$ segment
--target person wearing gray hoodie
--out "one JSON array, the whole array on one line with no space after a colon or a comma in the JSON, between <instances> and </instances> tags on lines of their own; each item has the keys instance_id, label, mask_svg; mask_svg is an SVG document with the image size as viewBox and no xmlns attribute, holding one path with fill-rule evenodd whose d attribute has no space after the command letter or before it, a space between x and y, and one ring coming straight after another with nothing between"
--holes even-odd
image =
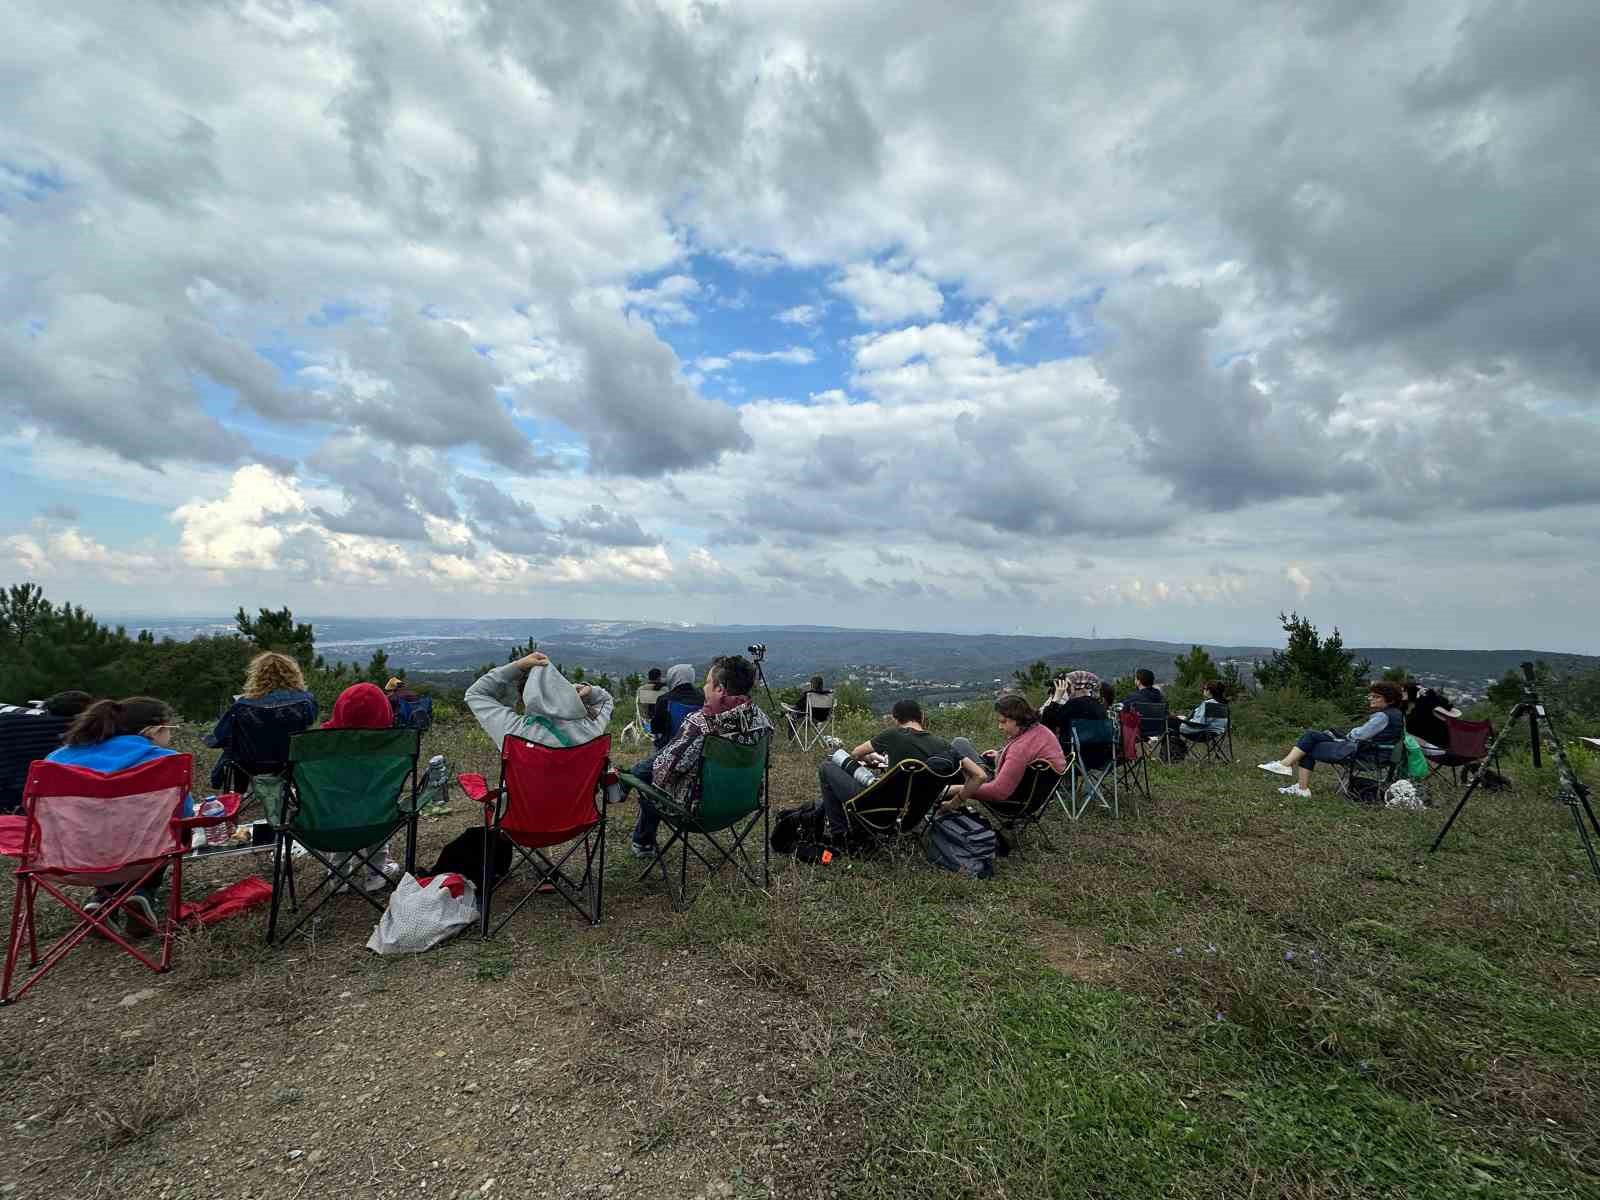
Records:
<instances>
[{"instance_id":1,"label":"person wearing gray hoodie","mask_svg":"<svg viewBox=\"0 0 1600 1200\"><path fill-rule=\"evenodd\" d=\"M552 665L545 653L534 651L520 659L490 671L473 683L464 696L468 708L499 749L507 736L517 736L544 746L560 747L581 745L605 733L614 707L614 699L606 690L589 684L572 684ZM524 706L521 713L515 708L519 694Z\"/></svg>"}]
</instances>

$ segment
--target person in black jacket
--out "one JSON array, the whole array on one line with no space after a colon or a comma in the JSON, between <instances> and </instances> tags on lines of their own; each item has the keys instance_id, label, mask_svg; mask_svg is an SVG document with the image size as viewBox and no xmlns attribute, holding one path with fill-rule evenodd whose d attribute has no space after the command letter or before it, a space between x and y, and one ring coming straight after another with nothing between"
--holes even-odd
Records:
<instances>
[{"instance_id":1,"label":"person in black jacket","mask_svg":"<svg viewBox=\"0 0 1600 1200\"><path fill-rule=\"evenodd\" d=\"M1155 676L1149 669L1139 668L1135 673L1136 690L1123 699L1123 704L1143 703L1166 704L1165 696L1155 685Z\"/></svg>"},{"instance_id":2,"label":"person in black jacket","mask_svg":"<svg viewBox=\"0 0 1600 1200\"><path fill-rule=\"evenodd\" d=\"M1052 694L1047 698L1039 713L1040 722L1055 733L1065 754L1071 756L1073 748L1070 721L1075 720L1108 720L1108 710L1101 698L1102 683L1095 674L1086 670L1076 670L1057 675ZM1110 745L1099 744L1085 749L1085 765L1100 768L1111 756L1113 749Z\"/></svg>"},{"instance_id":3,"label":"person in black jacket","mask_svg":"<svg viewBox=\"0 0 1600 1200\"><path fill-rule=\"evenodd\" d=\"M61 747L63 736L72 722L93 700L87 692L65 691L26 706L10 705L0 706L0 814L20 809L29 768L34 761L46 758L51 752Z\"/></svg>"}]
</instances>

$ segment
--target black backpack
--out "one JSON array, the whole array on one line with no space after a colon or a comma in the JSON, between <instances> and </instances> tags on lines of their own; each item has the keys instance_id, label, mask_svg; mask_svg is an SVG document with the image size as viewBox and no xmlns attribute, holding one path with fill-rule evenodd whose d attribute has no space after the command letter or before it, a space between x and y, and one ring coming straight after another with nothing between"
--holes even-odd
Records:
<instances>
[{"instance_id":1,"label":"black backpack","mask_svg":"<svg viewBox=\"0 0 1600 1200\"><path fill-rule=\"evenodd\" d=\"M483 871L484 836L492 831L497 839L491 846L489 869L492 877L496 882L510 871L513 844L502 833L477 827L469 828L443 847L433 867L422 875L428 876L455 873L472 881L481 897L484 890Z\"/></svg>"},{"instance_id":2,"label":"black backpack","mask_svg":"<svg viewBox=\"0 0 1600 1200\"><path fill-rule=\"evenodd\" d=\"M818 845L822 842L825 818L821 804L811 804L781 811L774 820L769 842L773 852L781 855L798 854L808 846Z\"/></svg>"},{"instance_id":3,"label":"black backpack","mask_svg":"<svg viewBox=\"0 0 1600 1200\"><path fill-rule=\"evenodd\" d=\"M934 819L930 827L927 849L928 860L935 865L968 877L984 879L994 876L997 845L996 832L980 817L968 811L956 811Z\"/></svg>"}]
</instances>

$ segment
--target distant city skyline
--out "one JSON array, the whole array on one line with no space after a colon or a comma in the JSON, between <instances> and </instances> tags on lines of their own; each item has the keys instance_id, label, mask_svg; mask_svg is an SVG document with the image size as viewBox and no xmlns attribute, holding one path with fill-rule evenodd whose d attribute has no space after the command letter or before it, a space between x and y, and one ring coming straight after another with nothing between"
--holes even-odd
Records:
<instances>
[{"instance_id":1,"label":"distant city skyline","mask_svg":"<svg viewBox=\"0 0 1600 1200\"><path fill-rule=\"evenodd\" d=\"M0 577L100 611L292 606L297 612L427 615L603 612L620 619L792 623L1273 643L1280 611L1297 610L1357 643L1600 651L1600 283L1593 114L1600 101L1600 6L1562 2L1091 4L927 5L599 0L580 5L471 3L159 5L17 0L0 13L0 487Z\"/></svg>"}]
</instances>

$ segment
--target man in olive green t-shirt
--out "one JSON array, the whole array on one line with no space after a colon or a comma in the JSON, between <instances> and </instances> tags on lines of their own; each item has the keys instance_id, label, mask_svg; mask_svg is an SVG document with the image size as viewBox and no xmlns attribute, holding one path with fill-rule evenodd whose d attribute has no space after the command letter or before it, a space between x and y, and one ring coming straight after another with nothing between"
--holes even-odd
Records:
<instances>
[{"instance_id":1,"label":"man in olive green t-shirt","mask_svg":"<svg viewBox=\"0 0 1600 1200\"><path fill-rule=\"evenodd\" d=\"M892 709L893 727L880 732L854 749L850 754L859 762L871 754L883 755L889 769L909 757L924 761L936 755L953 755L948 741L923 729L923 714L916 700L907 699L896 702ZM825 819L825 834L829 843L836 847L844 847L848 832L848 824L844 809L844 803L865 789L849 772L827 758L819 765L819 782Z\"/></svg>"}]
</instances>

